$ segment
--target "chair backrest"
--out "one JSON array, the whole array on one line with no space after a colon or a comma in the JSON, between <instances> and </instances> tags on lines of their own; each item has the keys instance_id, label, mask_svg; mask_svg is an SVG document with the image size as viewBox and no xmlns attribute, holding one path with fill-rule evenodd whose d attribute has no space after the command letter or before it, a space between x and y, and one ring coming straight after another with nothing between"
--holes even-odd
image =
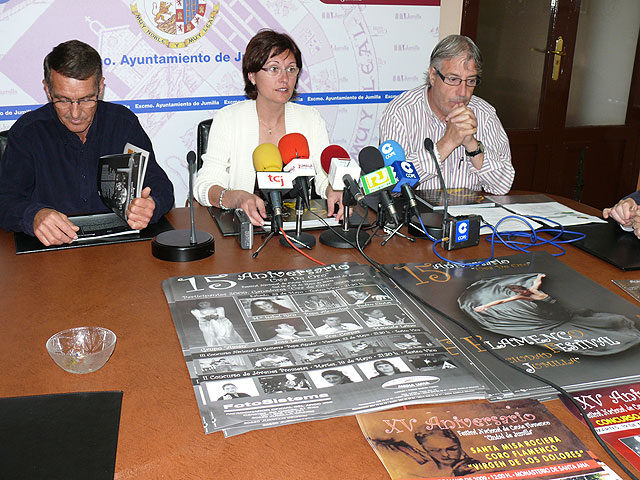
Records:
<instances>
[{"instance_id":1,"label":"chair backrest","mask_svg":"<svg viewBox=\"0 0 640 480\"><path fill-rule=\"evenodd\" d=\"M0 161L1 161L7 144L8 136L8 130L6 130L0 132Z\"/></svg>"},{"instance_id":2,"label":"chair backrest","mask_svg":"<svg viewBox=\"0 0 640 480\"><path fill-rule=\"evenodd\" d=\"M202 155L206 153L207 149L209 132L212 123L212 119L207 119L202 121L198 124L197 131L197 171L202 167Z\"/></svg>"}]
</instances>

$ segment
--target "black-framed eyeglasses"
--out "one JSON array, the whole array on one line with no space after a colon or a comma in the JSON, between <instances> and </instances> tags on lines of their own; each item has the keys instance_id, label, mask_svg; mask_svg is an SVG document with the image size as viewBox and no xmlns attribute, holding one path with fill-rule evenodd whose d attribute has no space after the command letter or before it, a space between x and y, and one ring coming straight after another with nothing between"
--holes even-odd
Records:
<instances>
[{"instance_id":1,"label":"black-framed eyeglasses","mask_svg":"<svg viewBox=\"0 0 640 480\"><path fill-rule=\"evenodd\" d=\"M297 66L282 67L274 65L270 65L272 66L260 68L264 71L270 76L275 77L280 76L283 70L290 77L295 77L299 74L300 70Z\"/></svg>"},{"instance_id":2,"label":"black-framed eyeglasses","mask_svg":"<svg viewBox=\"0 0 640 480\"><path fill-rule=\"evenodd\" d=\"M459 86L464 81L468 87L477 87L481 82L481 77L478 76L470 78L464 79L456 76L444 75L436 68L433 68L444 83L451 86Z\"/></svg>"},{"instance_id":3,"label":"black-framed eyeglasses","mask_svg":"<svg viewBox=\"0 0 640 480\"><path fill-rule=\"evenodd\" d=\"M96 93L95 98L85 98L76 100L66 99L56 100L52 100L52 104L60 108L70 109L74 104L81 108L88 108L96 104L98 100L98 96Z\"/></svg>"}]
</instances>

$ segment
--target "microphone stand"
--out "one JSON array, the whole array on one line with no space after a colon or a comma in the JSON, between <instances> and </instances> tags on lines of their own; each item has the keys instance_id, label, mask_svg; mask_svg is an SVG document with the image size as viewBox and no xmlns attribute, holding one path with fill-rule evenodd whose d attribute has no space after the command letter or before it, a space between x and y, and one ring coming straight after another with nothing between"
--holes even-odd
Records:
<instances>
[{"instance_id":1,"label":"microphone stand","mask_svg":"<svg viewBox=\"0 0 640 480\"><path fill-rule=\"evenodd\" d=\"M382 219L382 229L385 233L389 234L381 243L382 246L386 245L386 244L393 236L397 235L408 240L413 243L415 243L415 239L411 237L399 232L400 228L408 224L409 216L409 207L408 203L405 203L403 216L403 220L394 230L386 226L386 222Z\"/></svg>"},{"instance_id":2,"label":"microphone stand","mask_svg":"<svg viewBox=\"0 0 640 480\"><path fill-rule=\"evenodd\" d=\"M191 150L187 155L189 179L190 230L170 230L159 234L152 241L152 254L157 258L168 261L184 262L197 260L208 257L214 253L214 240L213 236L206 232L195 230L194 212L193 183L193 179L196 163L196 154Z\"/></svg>"},{"instance_id":3,"label":"microphone stand","mask_svg":"<svg viewBox=\"0 0 640 480\"><path fill-rule=\"evenodd\" d=\"M435 146L433 142L430 138L425 138L424 142L424 146L429 156L434 163L443 194L444 202L444 214L437 213L432 210L432 212L421 216L427 232L435 238L440 240L443 236L443 227L448 215L448 193L445 181L444 180L438 159L434 150Z\"/></svg>"},{"instance_id":4,"label":"microphone stand","mask_svg":"<svg viewBox=\"0 0 640 480\"><path fill-rule=\"evenodd\" d=\"M252 255L252 258L256 258L260 252L274 236L280 234L280 230L283 226L282 211L282 201L278 194L280 192L270 191L269 194L272 212L271 219L271 231L263 242Z\"/></svg>"},{"instance_id":5,"label":"microphone stand","mask_svg":"<svg viewBox=\"0 0 640 480\"><path fill-rule=\"evenodd\" d=\"M304 248L311 249L316 243L315 237L308 233L302 231L302 224L304 211L306 200L303 192L298 189L296 199L296 225L295 234L291 235L287 233L287 237L294 243ZM292 247L283 235L280 239L280 243L288 247Z\"/></svg>"},{"instance_id":6,"label":"microphone stand","mask_svg":"<svg viewBox=\"0 0 640 480\"><path fill-rule=\"evenodd\" d=\"M371 238L367 233L361 230L359 236L357 236L358 229L350 228L349 222L351 211L351 206L356 206L357 202L349 190L345 188L342 195L342 201L344 208L344 215L341 229L338 234L336 229L329 228L322 233L319 238L321 243L334 248L355 248L356 242L363 246L367 245Z\"/></svg>"}]
</instances>

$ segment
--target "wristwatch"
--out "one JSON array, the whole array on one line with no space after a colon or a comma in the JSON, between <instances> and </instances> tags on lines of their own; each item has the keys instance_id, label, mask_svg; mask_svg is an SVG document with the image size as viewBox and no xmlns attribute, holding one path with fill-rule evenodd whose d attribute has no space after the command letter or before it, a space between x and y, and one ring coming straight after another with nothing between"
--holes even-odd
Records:
<instances>
[{"instance_id":1,"label":"wristwatch","mask_svg":"<svg viewBox=\"0 0 640 480\"><path fill-rule=\"evenodd\" d=\"M478 139L477 141L478 145L477 149L471 152L470 152L465 149L466 156L473 157L485 152L484 146Z\"/></svg>"}]
</instances>

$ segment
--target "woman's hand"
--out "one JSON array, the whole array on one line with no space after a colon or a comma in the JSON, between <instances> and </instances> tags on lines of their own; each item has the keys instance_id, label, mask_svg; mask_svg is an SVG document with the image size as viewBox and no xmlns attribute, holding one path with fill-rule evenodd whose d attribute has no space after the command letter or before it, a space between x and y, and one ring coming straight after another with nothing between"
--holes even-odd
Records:
<instances>
[{"instance_id":1,"label":"woman's hand","mask_svg":"<svg viewBox=\"0 0 640 480\"><path fill-rule=\"evenodd\" d=\"M227 190L224 195L223 201L226 208L241 208L247 215L254 226L262 227L267 216L264 201L258 196L243 190Z\"/></svg>"},{"instance_id":2,"label":"woman's hand","mask_svg":"<svg viewBox=\"0 0 640 480\"><path fill-rule=\"evenodd\" d=\"M344 212L344 208L342 202L342 192L333 190L333 188L329 185L325 191L327 199L327 209L329 217L334 216L338 222L343 219ZM338 204L338 210L334 213L336 204Z\"/></svg>"}]
</instances>

